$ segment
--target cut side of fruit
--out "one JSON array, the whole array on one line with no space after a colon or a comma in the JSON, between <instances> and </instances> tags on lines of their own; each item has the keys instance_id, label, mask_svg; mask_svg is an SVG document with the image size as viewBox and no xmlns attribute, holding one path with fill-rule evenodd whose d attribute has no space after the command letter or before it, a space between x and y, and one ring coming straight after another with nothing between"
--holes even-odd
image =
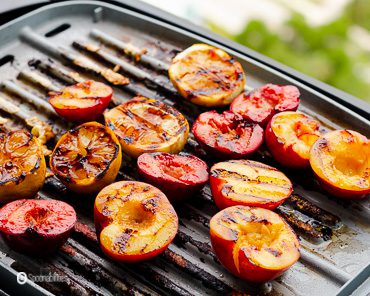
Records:
<instances>
[{"instance_id":1,"label":"cut side of fruit","mask_svg":"<svg viewBox=\"0 0 370 296\"><path fill-rule=\"evenodd\" d=\"M115 180L121 164L121 154L119 141L110 129L96 122L89 122L81 125L64 134L58 142L53 152L50 162L50 166L56 176L73 191L87 194L98 191Z\"/></svg>"},{"instance_id":2,"label":"cut side of fruit","mask_svg":"<svg viewBox=\"0 0 370 296\"><path fill-rule=\"evenodd\" d=\"M182 150L186 142L188 136L189 128L188 122L182 114L175 109L161 102L155 100L142 97L137 97L112 109L104 114L106 125L110 127L115 133L119 139L122 147L123 152L132 157L136 158L143 153L148 152L162 152L177 153Z\"/></svg>"},{"instance_id":3,"label":"cut side of fruit","mask_svg":"<svg viewBox=\"0 0 370 296\"><path fill-rule=\"evenodd\" d=\"M348 130L337 130L324 135L313 144L310 153L310 163L312 168L325 190L335 196L347 198L363 198L370 193L370 141L364 136L354 131Z\"/></svg>"},{"instance_id":4,"label":"cut side of fruit","mask_svg":"<svg viewBox=\"0 0 370 296\"><path fill-rule=\"evenodd\" d=\"M70 98L68 99L59 97L55 97L51 100L53 105L56 108L67 108L76 109L83 108L92 107L96 105L96 100L91 98L83 99L78 99Z\"/></svg>"},{"instance_id":5,"label":"cut side of fruit","mask_svg":"<svg viewBox=\"0 0 370 296\"><path fill-rule=\"evenodd\" d=\"M269 209L274 209L290 196L293 190L291 182L283 173L272 167L258 162L247 160L229 160L231 161L217 163L211 168L210 175L210 186L216 205L221 209L231 206L237 205L256 206Z\"/></svg>"},{"instance_id":6,"label":"cut side of fruit","mask_svg":"<svg viewBox=\"0 0 370 296\"><path fill-rule=\"evenodd\" d=\"M73 208L69 205L61 201L51 200L18 200L9 203L0 210L0 231L4 236L9 245L16 250L21 252L39 255L46 255L52 253L66 241L76 222L76 214Z\"/></svg>"},{"instance_id":7,"label":"cut side of fruit","mask_svg":"<svg viewBox=\"0 0 370 296\"><path fill-rule=\"evenodd\" d=\"M143 154L139 157L137 162L140 174L143 176L146 181L160 189L167 195L171 202L179 201L191 196L203 187L208 180L208 168L206 163L200 159L192 155L180 153L180 155L159 152L157 153L147 153Z\"/></svg>"},{"instance_id":8,"label":"cut side of fruit","mask_svg":"<svg viewBox=\"0 0 370 296\"><path fill-rule=\"evenodd\" d=\"M295 234L284 220L278 215L272 211L260 208L254 208L243 206L234 206L223 210L215 215L210 222L210 229L212 245L220 262L231 272L238 277L251 281L260 282L268 281L273 279L280 275L298 260L300 256L299 251L299 242Z\"/></svg>"},{"instance_id":9,"label":"cut side of fruit","mask_svg":"<svg viewBox=\"0 0 370 296\"><path fill-rule=\"evenodd\" d=\"M241 116L235 114L230 111L226 111L221 114L217 113L217 111L211 111L200 114L199 116L193 124L192 131L199 144L208 152L222 158L242 158L247 157L254 153L261 145L263 141L263 129L257 124L246 123Z\"/></svg>"},{"instance_id":10,"label":"cut side of fruit","mask_svg":"<svg viewBox=\"0 0 370 296\"><path fill-rule=\"evenodd\" d=\"M90 121L95 119L100 116L107 107L111 99L113 92L111 87L102 83L90 80L66 87L60 91L49 93L49 101L50 103L58 114L69 121L78 122Z\"/></svg>"},{"instance_id":11,"label":"cut side of fruit","mask_svg":"<svg viewBox=\"0 0 370 296\"><path fill-rule=\"evenodd\" d=\"M297 87L290 85L281 85L267 84L248 93L244 93L235 98L230 107L231 111L240 115L249 121L260 124L264 126L268 123L271 118L275 113L285 111L294 111L298 108L300 100L300 93Z\"/></svg>"},{"instance_id":12,"label":"cut side of fruit","mask_svg":"<svg viewBox=\"0 0 370 296\"><path fill-rule=\"evenodd\" d=\"M221 106L229 104L239 94L243 91L245 83L245 76L240 63L232 59L227 53L222 50L206 44L194 44L176 56L173 60L169 69L169 74L170 80L184 98L196 104L209 107Z\"/></svg>"},{"instance_id":13,"label":"cut side of fruit","mask_svg":"<svg viewBox=\"0 0 370 296\"><path fill-rule=\"evenodd\" d=\"M13 200L21 198L32 198L43 185L45 179L46 165L42 148L37 139L32 134L25 130L19 130L5 134L0 132L0 203L4 203Z\"/></svg>"},{"instance_id":14,"label":"cut side of fruit","mask_svg":"<svg viewBox=\"0 0 370 296\"><path fill-rule=\"evenodd\" d=\"M310 150L314 142L321 136L321 132L319 130L320 125L319 122L303 114L295 112L281 112L273 117L267 127L265 135L266 144L274 158L280 163L289 167L296 168L304 168L309 167Z\"/></svg>"},{"instance_id":15,"label":"cut side of fruit","mask_svg":"<svg viewBox=\"0 0 370 296\"><path fill-rule=\"evenodd\" d=\"M149 259L164 251L174 238L177 232L178 226L178 218L172 206L164 194L158 189L146 183L130 181L122 181L110 185L104 188L98 195L95 200L94 213L95 223L100 242L102 249L106 255L116 260L127 262L141 261Z\"/></svg>"}]
</instances>

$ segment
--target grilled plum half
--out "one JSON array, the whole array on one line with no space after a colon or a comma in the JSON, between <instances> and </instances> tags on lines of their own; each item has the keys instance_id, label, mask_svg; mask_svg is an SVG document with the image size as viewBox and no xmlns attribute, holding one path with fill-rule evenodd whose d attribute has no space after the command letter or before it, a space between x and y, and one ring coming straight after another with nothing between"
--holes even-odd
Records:
<instances>
[{"instance_id":1,"label":"grilled plum half","mask_svg":"<svg viewBox=\"0 0 370 296\"><path fill-rule=\"evenodd\" d=\"M291 181L280 171L272 167L259 162L248 160L229 160L231 161L217 163L211 168L210 175L210 186L215 204L221 209L236 205L255 206L270 209L274 209L289 197L293 189Z\"/></svg>"},{"instance_id":2,"label":"grilled plum half","mask_svg":"<svg viewBox=\"0 0 370 296\"><path fill-rule=\"evenodd\" d=\"M266 126L272 116L276 113L284 111L294 111L298 108L300 100L300 93L297 87L290 85L281 85L267 84L257 89L239 95L232 103L230 107L231 111L240 115L247 120L251 122L257 123L263 126Z\"/></svg>"},{"instance_id":3,"label":"grilled plum half","mask_svg":"<svg viewBox=\"0 0 370 296\"><path fill-rule=\"evenodd\" d=\"M278 214L266 209L243 206L234 206L223 210L216 214L210 221L210 233L212 245L217 257L224 267L237 277L254 282L264 282L272 280L279 276L297 261L300 257L299 248L299 242L296 235L290 227Z\"/></svg>"},{"instance_id":4,"label":"grilled plum half","mask_svg":"<svg viewBox=\"0 0 370 296\"><path fill-rule=\"evenodd\" d=\"M267 127L265 133L265 138L266 144L274 159L285 166L298 169L309 167L310 150L312 146L321 135L319 122L301 113L287 111L274 115Z\"/></svg>"},{"instance_id":5,"label":"grilled plum half","mask_svg":"<svg viewBox=\"0 0 370 296\"><path fill-rule=\"evenodd\" d=\"M211 111L200 114L199 116L193 124L192 131L196 139L204 150L219 158L227 159L246 158L251 156L261 145L263 141L263 129L258 124L246 123L240 115L235 114L230 111L224 111L221 115L216 111Z\"/></svg>"},{"instance_id":6,"label":"grilled plum half","mask_svg":"<svg viewBox=\"0 0 370 296\"><path fill-rule=\"evenodd\" d=\"M111 99L113 92L111 87L102 83L91 80L88 80L74 85L68 86L59 91L49 93L49 102L60 116L69 121L76 122L83 122L95 120L102 114L107 107Z\"/></svg>"},{"instance_id":7,"label":"grilled plum half","mask_svg":"<svg viewBox=\"0 0 370 296\"><path fill-rule=\"evenodd\" d=\"M115 260L125 262L136 262L150 259L164 251L172 241L176 235L178 228L178 219L177 214L165 195L157 188L145 183L133 181L120 181L112 184L106 187L97 195L94 206L94 216L97 234L103 251L107 256Z\"/></svg>"},{"instance_id":8,"label":"grilled plum half","mask_svg":"<svg viewBox=\"0 0 370 296\"><path fill-rule=\"evenodd\" d=\"M370 192L370 141L363 135L357 132L349 130L337 130L325 134L314 143L310 152L310 163L313 170L323 188L332 195L343 198L365 198Z\"/></svg>"},{"instance_id":9,"label":"grilled plum half","mask_svg":"<svg viewBox=\"0 0 370 296\"><path fill-rule=\"evenodd\" d=\"M187 154L182 154L178 155L158 152L159 153L147 153L143 154L138 158L137 162L140 174L142 175L145 181L155 186L164 192L171 202L178 202L190 197L202 188L208 180L208 168L206 163L197 157Z\"/></svg>"},{"instance_id":10,"label":"grilled plum half","mask_svg":"<svg viewBox=\"0 0 370 296\"><path fill-rule=\"evenodd\" d=\"M68 238L76 222L76 214L73 208L64 202L55 200L23 200L12 201L0 209L0 231L10 247L19 252L35 255L43 256L48 255L56 251L59 247L63 245Z\"/></svg>"}]
</instances>

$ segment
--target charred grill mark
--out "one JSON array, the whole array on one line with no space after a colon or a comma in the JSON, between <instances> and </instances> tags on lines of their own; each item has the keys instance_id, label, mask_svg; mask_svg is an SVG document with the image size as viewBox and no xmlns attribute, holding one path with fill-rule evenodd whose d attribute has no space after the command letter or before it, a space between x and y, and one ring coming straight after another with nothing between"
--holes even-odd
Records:
<instances>
[{"instance_id":1,"label":"charred grill mark","mask_svg":"<svg viewBox=\"0 0 370 296\"><path fill-rule=\"evenodd\" d=\"M162 224L160 228L156 230L153 234L152 240L145 245L141 250L143 252L145 252L146 248L152 244L155 240L158 234L167 224L171 223L171 221L166 221L166 222Z\"/></svg>"},{"instance_id":2,"label":"charred grill mark","mask_svg":"<svg viewBox=\"0 0 370 296\"><path fill-rule=\"evenodd\" d=\"M107 202L112 201L117 198L117 195L108 195L106 198L106 200Z\"/></svg>"},{"instance_id":3,"label":"charred grill mark","mask_svg":"<svg viewBox=\"0 0 370 296\"><path fill-rule=\"evenodd\" d=\"M254 222L261 223L265 225L271 224L271 222L264 218L260 218L258 217L253 213L248 219L245 215L241 215L241 218L248 222Z\"/></svg>"},{"instance_id":4,"label":"charred grill mark","mask_svg":"<svg viewBox=\"0 0 370 296\"><path fill-rule=\"evenodd\" d=\"M344 136L344 137L347 143L354 143L355 141L355 137L351 132L351 131L345 129L344 131L343 129L341 133L343 134L347 134L345 135Z\"/></svg>"},{"instance_id":5,"label":"charred grill mark","mask_svg":"<svg viewBox=\"0 0 370 296\"><path fill-rule=\"evenodd\" d=\"M225 222L226 223L235 223L235 224L237 223L236 219L232 216L231 216L229 212L225 211L222 214L221 221Z\"/></svg>"},{"instance_id":6,"label":"charred grill mark","mask_svg":"<svg viewBox=\"0 0 370 296\"><path fill-rule=\"evenodd\" d=\"M181 113L176 109L172 107L165 103L161 102L157 100L152 100L152 102L148 103L159 108L164 109L166 113L173 115L179 122L179 125L182 126L185 124L186 126L186 120L184 117L182 113Z\"/></svg>"},{"instance_id":7,"label":"charred grill mark","mask_svg":"<svg viewBox=\"0 0 370 296\"><path fill-rule=\"evenodd\" d=\"M117 130L116 129L115 125L110 121L108 121L107 124L109 128L113 131Z\"/></svg>"},{"instance_id":8,"label":"charred grill mark","mask_svg":"<svg viewBox=\"0 0 370 296\"><path fill-rule=\"evenodd\" d=\"M158 203L160 199L159 197L154 197L143 201L142 204L143 207L145 211L148 211L155 215L156 212L158 207Z\"/></svg>"},{"instance_id":9,"label":"charred grill mark","mask_svg":"<svg viewBox=\"0 0 370 296\"><path fill-rule=\"evenodd\" d=\"M287 182L284 184L277 184L273 181L277 179L278 178L270 177L269 176L270 180L264 180L262 181L260 177L257 177L257 179L251 179L247 176L246 175L242 175L236 172L224 170L222 169L215 169L211 171L211 176L218 178L218 177L233 178L233 179L242 181L246 182L251 185L255 184L259 184L268 185L275 187L279 187L287 189L291 189L291 185ZM228 195L231 193L235 193L233 186L225 184L222 189L222 192ZM254 195L248 195L262 200L271 200L269 199ZM266 190L269 190L267 186ZM281 180L280 177L279 180Z\"/></svg>"},{"instance_id":10,"label":"charred grill mark","mask_svg":"<svg viewBox=\"0 0 370 296\"><path fill-rule=\"evenodd\" d=\"M282 254L283 253L279 250L270 248L265 248L266 252L267 251L275 257L280 257Z\"/></svg>"},{"instance_id":11,"label":"charred grill mark","mask_svg":"<svg viewBox=\"0 0 370 296\"><path fill-rule=\"evenodd\" d=\"M153 144L151 145L150 145L146 148L149 150L154 150L158 148L159 147L161 146L158 144Z\"/></svg>"},{"instance_id":12,"label":"charred grill mark","mask_svg":"<svg viewBox=\"0 0 370 296\"><path fill-rule=\"evenodd\" d=\"M243 71L239 70L237 70L235 74L236 74L237 80L238 81L244 80L243 79L244 75Z\"/></svg>"},{"instance_id":13,"label":"charred grill mark","mask_svg":"<svg viewBox=\"0 0 370 296\"><path fill-rule=\"evenodd\" d=\"M107 205L104 205L103 209L102 210L102 214L107 217L109 217L112 213L111 209L110 211Z\"/></svg>"},{"instance_id":14,"label":"charred grill mark","mask_svg":"<svg viewBox=\"0 0 370 296\"><path fill-rule=\"evenodd\" d=\"M122 202L126 202L126 201L130 200L131 197L136 193L135 188L133 185L133 184L130 183L130 192L126 195L120 194L120 192L118 189L116 197L119 196L119 197Z\"/></svg>"},{"instance_id":15,"label":"charred grill mark","mask_svg":"<svg viewBox=\"0 0 370 296\"><path fill-rule=\"evenodd\" d=\"M122 235L116 238L112 247L113 250L119 253L125 253L125 252L128 242L133 234L137 232L136 231L132 229L125 229L125 230Z\"/></svg>"},{"instance_id":16,"label":"charred grill mark","mask_svg":"<svg viewBox=\"0 0 370 296\"><path fill-rule=\"evenodd\" d=\"M114 153L111 159L104 162L104 165L106 165L105 169L104 169L94 178L97 179L102 179L110 167L110 166L112 163L117 157L120 148L118 144L114 144Z\"/></svg>"}]
</instances>

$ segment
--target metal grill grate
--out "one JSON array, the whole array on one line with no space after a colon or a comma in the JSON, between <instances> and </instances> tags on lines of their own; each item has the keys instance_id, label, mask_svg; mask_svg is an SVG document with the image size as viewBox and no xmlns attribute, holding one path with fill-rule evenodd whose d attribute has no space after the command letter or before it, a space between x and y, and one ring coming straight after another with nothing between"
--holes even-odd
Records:
<instances>
[{"instance_id":1,"label":"metal grill grate","mask_svg":"<svg viewBox=\"0 0 370 296\"><path fill-rule=\"evenodd\" d=\"M132 295L210 295L247 294L296 295L310 288L312 296L325 291L332 293L349 280L364 264L351 251L369 256L370 240L367 236L369 209L367 202L338 201L319 194L317 186L310 172L298 172L284 170L294 183L296 193L276 209L298 233L302 241L301 260L285 275L271 283L256 285L236 279L224 270L213 253L208 238L209 219L217 211L207 187L191 201L176 208L180 218L179 232L174 242L162 255L152 261L135 264L119 264L105 258L98 245L93 223L93 197L74 196L53 176L48 177L39 197L46 199L53 198L65 200L76 208L79 220L73 235L55 256L48 258L33 258L11 251L1 240L0 245L1 254L0 260L14 270L37 274L41 271L54 272L66 280L62 282L50 283L43 282L39 285L54 294L93 295L125 294ZM160 31L161 25L126 11L120 11L102 3L98 5L86 2L80 4L56 5L51 9L39 12L37 20L45 20L43 26L37 26L35 18L27 18L13 25L15 34L10 47L2 50L15 57L1 64L1 98L14 105L5 107L0 99L0 116L9 121L3 127L10 130L21 127L31 128L26 121L34 116L52 126L57 138L71 126L60 120L45 99L47 92L90 78L108 83L116 90L111 108L138 94L160 100L175 107L184 114L191 124L204 109L183 101L174 89L165 74L171 59L179 50L186 47L193 36L187 36L170 28ZM319 119L327 129L337 128L350 122L354 125L353 129L368 129L363 120L344 109L337 108L328 120L329 110L326 105L318 112L315 99L304 90L302 111ZM126 160L117 179L122 180L138 179L135 163ZM205 156L191 134L185 150L204 159L211 165L214 161ZM255 159L279 168L265 149L261 149ZM285 83L276 73L261 71L267 81ZM245 70L262 67L245 58L242 62ZM250 78L251 85L256 86L263 82L258 74ZM338 258L337 252L346 253L342 258ZM127 76L131 84L124 83ZM346 248L352 249L347 253Z\"/></svg>"}]
</instances>

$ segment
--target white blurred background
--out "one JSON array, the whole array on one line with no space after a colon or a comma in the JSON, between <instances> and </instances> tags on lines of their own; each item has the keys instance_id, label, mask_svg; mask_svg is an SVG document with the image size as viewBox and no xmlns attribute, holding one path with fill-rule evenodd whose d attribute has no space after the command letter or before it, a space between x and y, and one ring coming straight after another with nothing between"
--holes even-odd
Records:
<instances>
[{"instance_id":1,"label":"white blurred background","mask_svg":"<svg viewBox=\"0 0 370 296\"><path fill-rule=\"evenodd\" d=\"M143 0L149 3L214 31L309 75L370 102L370 0L225 0Z\"/></svg>"}]
</instances>

